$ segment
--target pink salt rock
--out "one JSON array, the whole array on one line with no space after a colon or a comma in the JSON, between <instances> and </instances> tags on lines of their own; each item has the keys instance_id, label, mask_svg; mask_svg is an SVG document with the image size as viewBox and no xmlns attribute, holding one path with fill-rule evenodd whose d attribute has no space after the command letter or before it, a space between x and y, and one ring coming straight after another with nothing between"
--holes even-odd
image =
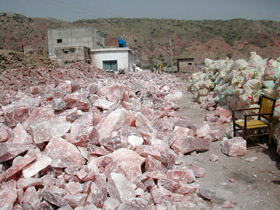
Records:
<instances>
[{"instance_id":1,"label":"pink salt rock","mask_svg":"<svg viewBox=\"0 0 280 210\"><path fill-rule=\"evenodd\" d=\"M93 95L91 94L96 94L98 90L98 86L94 83L90 83L92 84L89 84L87 88L88 88L90 94Z\"/></svg>"},{"instance_id":2,"label":"pink salt rock","mask_svg":"<svg viewBox=\"0 0 280 210\"><path fill-rule=\"evenodd\" d=\"M0 124L0 142L3 142L8 141L11 136L11 129L7 126L1 123Z\"/></svg>"},{"instance_id":3,"label":"pink salt rock","mask_svg":"<svg viewBox=\"0 0 280 210\"><path fill-rule=\"evenodd\" d=\"M53 206L47 202L45 201L44 201L40 203L39 208L40 209L49 210L53 210Z\"/></svg>"},{"instance_id":4,"label":"pink salt rock","mask_svg":"<svg viewBox=\"0 0 280 210\"><path fill-rule=\"evenodd\" d=\"M133 104L128 102L122 101L121 105L123 105L121 106L127 110L133 110L134 107Z\"/></svg>"},{"instance_id":5,"label":"pink salt rock","mask_svg":"<svg viewBox=\"0 0 280 210\"><path fill-rule=\"evenodd\" d=\"M53 103L53 107L52 108L56 111L61 111L66 109L67 108L67 104L66 103L63 99L59 98L55 98Z\"/></svg>"},{"instance_id":6,"label":"pink salt rock","mask_svg":"<svg viewBox=\"0 0 280 210\"><path fill-rule=\"evenodd\" d=\"M153 187L150 191L153 201L156 204L160 204L166 202L171 201L171 195L172 193L168 190L161 186L157 186L157 185Z\"/></svg>"},{"instance_id":7,"label":"pink salt rock","mask_svg":"<svg viewBox=\"0 0 280 210\"><path fill-rule=\"evenodd\" d=\"M216 162L220 159L219 158L217 155L213 154L211 154L210 159L211 162Z\"/></svg>"},{"instance_id":8,"label":"pink salt rock","mask_svg":"<svg viewBox=\"0 0 280 210\"><path fill-rule=\"evenodd\" d=\"M58 92L62 92L64 94L68 94L72 92L72 82L68 80L62 80L64 81L60 81L56 88L55 87L54 91L60 93Z\"/></svg>"},{"instance_id":9,"label":"pink salt rock","mask_svg":"<svg viewBox=\"0 0 280 210\"><path fill-rule=\"evenodd\" d=\"M21 206L23 205L17 204L15 204L13 208L13 210L23 210L25 209Z\"/></svg>"},{"instance_id":10,"label":"pink salt rock","mask_svg":"<svg viewBox=\"0 0 280 210\"><path fill-rule=\"evenodd\" d=\"M187 168L192 170L196 178L202 178L206 176L206 170L203 168L192 164L188 164L187 167Z\"/></svg>"},{"instance_id":11,"label":"pink salt rock","mask_svg":"<svg viewBox=\"0 0 280 210\"><path fill-rule=\"evenodd\" d=\"M86 176L82 179L80 179L84 182L91 181L95 180L96 176L96 171L94 170L86 170Z\"/></svg>"},{"instance_id":12,"label":"pink salt rock","mask_svg":"<svg viewBox=\"0 0 280 210\"><path fill-rule=\"evenodd\" d=\"M215 200L217 197L216 198L216 193L213 191L207 188L199 188L198 195L202 197L204 199L211 201Z\"/></svg>"},{"instance_id":13,"label":"pink salt rock","mask_svg":"<svg viewBox=\"0 0 280 210\"><path fill-rule=\"evenodd\" d=\"M1 185L0 192L0 209L3 209L12 210L15 202L17 198L17 192L16 185L16 181L12 180L7 182L6 182Z\"/></svg>"},{"instance_id":14,"label":"pink salt rock","mask_svg":"<svg viewBox=\"0 0 280 210\"><path fill-rule=\"evenodd\" d=\"M26 190L24 189L28 188L42 185L42 181L38 178L20 178L17 183L17 187L18 189L22 189Z\"/></svg>"},{"instance_id":15,"label":"pink salt rock","mask_svg":"<svg viewBox=\"0 0 280 210\"><path fill-rule=\"evenodd\" d=\"M108 197L105 201L103 207L104 210L113 210L117 209L120 204L119 200L112 198Z\"/></svg>"},{"instance_id":16,"label":"pink salt rock","mask_svg":"<svg viewBox=\"0 0 280 210\"><path fill-rule=\"evenodd\" d=\"M167 178L163 179L160 179L157 184L159 185L157 186L163 186L163 187L171 192L175 193L181 186L184 183L180 183Z\"/></svg>"},{"instance_id":17,"label":"pink salt rock","mask_svg":"<svg viewBox=\"0 0 280 210\"><path fill-rule=\"evenodd\" d=\"M123 171L124 174L128 180L132 181L134 180L142 174L141 167L145 160L146 159L142 157L134 151L123 148L121 148L106 156L107 157L112 158L113 161L115 161L117 165L119 170Z\"/></svg>"},{"instance_id":18,"label":"pink salt rock","mask_svg":"<svg viewBox=\"0 0 280 210\"><path fill-rule=\"evenodd\" d=\"M17 124L25 121L34 108L34 107L39 106L41 98L40 97L34 98L26 96L24 96L21 100L12 102L11 104L7 105L2 107L4 114L4 118L5 116L6 123L9 127L13 127L17 125Z\"/></svg>"},{"instance_id":19,"label":"pink salt rock","mask_svg":"<svg viewBox=\"0 0 280 210\"><path fill-rule=\"evenodd\" d=\"M119 136L115 136L115 137L108 138L104 138L100 140L100 144L106 148L108 150L112 152L121 148L124 147L122 143L122 141L120 137Z\"/></svg>"},{"instance_id":20,"label":"pink salt rock","mask_svg":"<svg viewBox=\"0 0 280 210\"><path fill-rule=\"evenodd\" d=\"M95 145L89 144L88 143L87 149L91 155L104 156L108 154L110 153L102 146L100 147Z\"/></svg>"},{"instance_id":21,"label":"pink salt rock","mask_svg":"<svg viewBox=\"0 0 280 210\"><path fill-rule=\"evenodd\" d=\"M98 142L98 135L96 130L93 125L93 114L89 112L85 113L83 113L81 117L74 122L73 121L72 126L70 130L70 134L66 134L65 139L66 137L66 140L73 144L80 146L84 146L86 147L88 143L95 144L99 143Z\"/></svg>"},{"instance_id":22,"label":"pink salt rock","mask_svg":"<svg viewBox=\"0 0 280 210\"><path fill-rule=\"evenodd\" d=\"M89 109L90 107L89 102L87 98L87 94L83 92L78 92L78 91L71 94L66 95L63 99L65 101L67 108L73 108L75 107L81 110L85 111Z\"/></svg>"},{"instance_id":23,"label":"pink salt rock","mask_svg":"<svg viewBox=\"0 0 280 210\"><path fill-rule=\"evenodd\" d=\"M216 110L217 113L221 116L227 118L231 117L231 115L232 113L228 110L221 107L217 107Z\"/></svg>"},{"instance_id":24,"label":"pink salt rock","mask_svg":"<svg viewBox=\"0 0 280 210\"><path fill-rule=\"evenodd\" d=\"M4 180L9 178L14 175L18 172L20 171L26 166L33 162L38 156L38 152L34 150L29 150L23 157L19 156L14 159L13 162L12 166L7 170L0 174L0 183Z\"/></svg>"},{"instance_id":25,"label":"pink salt rock","mask_svg":"<svg viewBox=\"0 0 280 210\"><path fill-rule=\"evenodd\" d=\"M28 134L26 130L23 126L22 124L16 124L18 125L14 128L13 133L14 131L14 137L12 138L12 142L16 144L28 144L32 143L32 139L30 135Z\"/></svg>"},{"instance_id":26,"label":"pink salt rock","mask_svg":"<svg viewBox=\"0 0 280 210\"><path fill-rule=\"evenodd\" d=\"M30 144L17 144L6 142L4 143L0 143L0 162L6 162L4 161L10 160L14 158L20 154L28 150L30 150L34 148L34 146Z\"/></svg>"},{"instance_id":27,"label":"pink salt rock","mask_svg":"<svg viewBox=\"0 0 280 210\"><path fill-rule=\"evenodd\" d=\"M191 129L183 127L177 126L175 126L174 131L173 131L175 135L176 136L181 137L185 136L189 136L193 134L193 131Z\"/></svg>"},{"instance_id":28,"label":"pink salt rock","mask_svg":"<svg viewBox=\"0 0 280 210\"><path fill-rule=\"evenodd\" d=\"M165 167L166 166L168 168L172 168L175 162L175 158L176 154L171 150L169 148L168 144L164 141L160 139L151 139L151 145L157 150L161 153L161 161Z\"/></svg>"},{"instance_id":29,"label":"pink salt rock","mask_svg":"<svg viewBox=\"0 0 280 210\"><path fill-rule=\"evenodd\" d=\"M180 152L184 154L190 153L194 151L205 151L209 150L209 149L212 139L197 138L192 136L190 136L183 138L179 138L174 141L171 145L171 148L175 150L178 154Z\"/></svg>"},{"instance_id":30,"label":"pink salt rock","mask_svg":"<svg viewBox=\"0 0 280 210\"><path fill-rule=\"evenodd\" d=\"M114 86L109 87L111 88L106 87L100 88L98 91L98 95L105 96L108 100L117 104L120 104L121 100L122 101L124 94L123 88L124 90L124 88L118 85L114 85Z\"/></svg>"},{"instance_id":31,"label":"pink salt rock","mask_svg":"<svg viewBox=\"0 0 280 210\"><path fill-rule=\"evenodd\" d=\"M136 126L135 122L136 124L136 119L135 112L132 111L126 111L126 116L125 125L129 127L134 127ZM127 108L125 109L127 110Z\"/></svg>"},{"instance_id":32,"label":"pink salt rock","mask_svg":"<svg viewBox=\"0 0 280 210\"><path fill-rule=\"evenodd\" d=\"M153 172L149 172L147 175L148 178L151 178L156 180L160 179L164 179L168 177L167 176L164 172L160 171L151 171Z\"/></svg>"},{"instance_id":33,"label":"pink salt rock","mask_svg":"<svg viewBox=\"0 0 280 210\"><path fill-rule=\"evenodd\" d=\"M160 152L153 147L154 146L146 145L141 145L136 148L136 152L143 157L147 157L149 155L154 158L158 160L161 160L161 156Z\"/></svg>"},{"instance_id":34,"label":"pink salt rock","mask_svg":"<svg viewBox=\"0 0 280 210\"><path fill-rule=\"evenodd\" d=\"M103 174L96 174L95 179L95 184L99 187L101 188L102 187L106 186L106 183L107 179L105 175Z\"/></svg>"},{"instance_id":35,"label":"pink salt rock","mask_svg":"<svg viewBox=\"0 0 280 210\"><path fill-rule=\"evenodd\" d=\"M76 120L80 118L81 117L83 113L82 111L77 109L78 108L74 108L72 109L68 109L60 113L59 116L65 116L67 121L71 122L72 123Z\"/></svg>"},{"instance_id":36,"label":"pink salt rock","mask_svg":"<svg viewBox=\"0 0 280 210\"><path fill-rule=\"evenodd\" d=\"M131 145L133 149L137 147L138 146L142 145L144 142L143 138L138 136L133 135L129 135L131 136L128 136L128 143Z\"/></svg>"},{"instance_id":37,"label":"pink salt rock","mask_svg":"<svg viewBox=\"0 0 280 210\"><path fill-rule=\"evenodd\" d=\"M56 192L58 191L54 191L50 189L44 189L42 193L42 195L44 199L45 200L50 203L58 207L63 207L68 205L68 203L65 198L62 198L64 197L60 194Z\"/></svg>"},{"instance_id":38,"label":"pink salt rock","mask_svg":"<svg viewBox=\"0 0 280 210\"><path fill-rule=\"evenodd\" d=\"M143 126L146 126L149 130L151 133L153 130L153 128L151 123L142 113L138 112L136 115L136 124L135 124L137 128L139 128Z\"/></svg>"},{"instance_id":39,"label":"pink salt rock","mask_svg":"<svg viewBox=\"0 0 280 210\"><path fill-rule=\"evenodd\" d=\"M171 169L173 170L168 170L166 174L168 178L174 181L178 182L180 181L184 183L191 183L195 181L195 176L193 172L193 170L189 169Z\"/></svg>"},{"instance_id":40,"label":"pink salt rock","mask_svg":"<svg viewBox=\"0 0 280 210\"><path fill-rule=\"evenodd\" d=\"M113 131L117 131L125 122L125 110L123 109L118 109L112 112L106 117L97 125L97 129L99 140L101 140L104 138L110 138L112 134Z\"/></svg>"},{"instance_id":41,"label":"pink salt rock","mask_svg":"<svg viewBox=\"0 0 280 210\"><path fill-rule=\"evenodd\" d=\"M80 206L84 206L85 201L88 195L89 194L83 193L79 193L74 195L70 194L66 194L64 197L64 198L72 208L75 208Z\"/></svg>"},{"instance_id":42,"label":"pink salt rock","mask_svg":"<svg viewBox=\"0 0 280 210\"><path fill-rule=\"evenodd\" d=\"M149 141L151 140L153 136L153 132L146 126L141 126L143 127L138 128L138 130L145 141Z\"/></svg>"},{"instance_id":43,"label":"pink salt rock","mask_svg":"<svg viewBox=\"0 0 280 210\"><path fill-rule=\"evenodd\" d=\"M222 148L222 152L229 156L244 156L246 153L246 140L245 140L241 137L233 137L235 138L225 140L221 143L223 144Z\"/></svg>"},{"instance_id":44,"label":"pink salt rock","mask_svg":"<svg viewBox=\"0 0 280 210\"><path fill-rule=\"evenodd\" d=\"M145 161L145 171L164 171L164 167L162 165L160 161L148 155Z\"/></svg>"},{"instance_id":45,"label":"pink salt rock","mask_svg":"<svg viewBox=\"0 0 280 210\"><path fill-rule=\"evenodd\" d=\"M24 209L39 209L40 201L40 199L39 198L36 190L35 187L29 187L24 193L22 204L22 205Z\"/></svg>"},{"instance_id":46,"label":"pink salt rock","mask_svg":"<svg viewBox=\"0 0 280 210\"><path fill-rule=\"evenodd\" d=\"M29 165L25 167L22 171L23 177L27 178L32 177L39 173L40 171L44 169L52 163L52 159L45 155L44 155L40 157L35 161Z\"/></svg>"},{"instance_id":47,"label":"pink salt rock","mask_svg":"<svg viewBox=\"0 0 280 210\"><path fill-rule=\"evenodd\" d=\"M102 98L98 99L93 103L95 104L92 104L98 108L102 109L103 110L111 110L115 107L115 103L114 103Z\"/></svg>"},{"instance_id":48,"label":"pink salt rock","mask_svg":"<svg viewBox=\"0 0 280 210\"><path fill-rule=\"evenodd\" d=\"M61 138L57 138L51 140L46 147L45 150L46 155L52 159L51 167L65 168L70 166L74 166L80 169L83 165L85 161L82 155L78 149L77 148L77 147L72 144Z\"/></svg>"},{"instance_id":49,"label":"pink salt rock","mask_svg":"<svg viewBox=\"0 0 280 210\"><path fill-rule=\"evenodd\" d=\"M147 179L142 180L143 185L144 183L144 188L147 188L145 189L150 190L154 185L155 187L155 183L154 179L150 178L145 178Z\"/></svg>"},{"instance_id":50,"label":"pink salt rock","mask_svg":"<svg viewBox=\"0 0 280 210\"><path fill-rule=\"evenodd\" d=\"M121 203L128 201L134 198L135 198L136 195L135 191L135 187L123 174L119 173L113 173L115 172L111 173L110 177L108 181L108 185L107 189L110 196L112 198L118 199Z\"/></svg>"},{"instance_id":51,"label":"pink salt rock","mask_svg":"<svg viewBox=\"0 0 280 210\"><path fill-rule=\"evenodd\" d=\"M75 210L100 210L100 208L98 208L93 204L88 204L90 205L79 206L81 207L76 207ZM72 209L70 206L71 209L66 209L68 210L72 210Z\"/></svg>"},{"instance_id":52,"label":"pink salt rock","mask_svg":"<svg viewBox=\"0 0 280 210\"><path fill-rule=\"evenodd\" d=\"M118 210L128 210L126 209L140 210L147 209L148 206L145 200L139 198L135 198L131 200L123 203L118 207Z\"/></svg>"},{"instance_id":53,"label":"pink salt rock","mask_svg":"<svg viewBox=\"0 0 280 210\"><path fill-rule=\"evenodd\" d=\"M96 207L101 208L103 207L104 203L108 196L107 197L108 192L106 188L106 184L103 186L98 186L94 183L91 184L90 195L88 196L91 196L92 201L95 205Z\"/></svg>"},{"instance_id":54,"label":"pink salt rock","mask_svg":"<svg viewBox=\"0 0 280 210\"><path fill-rule=\"evenodd\" d=\"M0 102L1 106L3 106L7 105L11 103L11 100L8 95L4 94L1 94L0 97Z\"/></svg>"},{"instance_id":55,"label":"pink salt rock","mask_svg":"<svg viewBox=\"0 0 280 210\"><path fill-rule=\"evenodd\" d=\"M43 121L34 125L30 125L33 138L33 141L37 144L44 143L42 142L47 142L54 138L58 138L63 136L69 131L71 127L71 123L70 123L66 121L66 117L57 117L59 118L55 118L45 121Z\"/></svg>"},{"instance_id":56,"label":"pink salt rock","mask_svg":"<svg viewBox=\"0 0 280 210\"><path fill-rule=\"evenodd\" d=\"M17 125L17 124L25 121L30 113L32 112L32 107L15 107L8 105L8 107L3 107L3 110L6 123L9 127L13 127Z\"/></svg>"},{"instance_id":57,"label":"pink salt rock","mask_svg":"<svg viewBox=\"0 0 280 210\"><path fill-rule=\"evenodd\" d=\"M209 133L210 135L211 130L210 126L207 124L204 125L198 129L196 130L195 134L196 136L201 138L207 136Z\"/></svg>"},{"instance_id":58,"label":"pink salt rock","mask_svg":"<svg viewBox=\"0 0 280 210\"><path fill-rule=\"evenodd\" d=\"M31 125L35 125L40 122L49 120L54 118L54 111L51 107L47 106L48 107L42 107L34 108L33 110L26 120L23 124L24 128L28 130L30 126Z\"/></svg>"},{"instance_id":59,"label":"pink salt rock","mask_svg":"<svg viewBox=\"0 0 280 210\"><path fill-rule=\"evenodd\" d=\"M221 140L224 136L225 134L225 130L221 128L213 130L210 132L210 134L211 138L212 136L213 141L217 141Z\"/></svg>"},{"instance_id":60,"label":"pink salt rock","mask_svg":"<svg viewBox=\"0 0 280 210\"><path fill-rule=\"evenodd\" d=\"M218 120L218 116L217 116L214 114L207 114L205 117L205 121L213 122L217 122Z\"/></svg>"},{"instance_id":61,"label":"pink salt rock","mask_svg":"<svg viewBox=\"0 0 280 210\"><path fill-rule=\"evenodd\" d=\"M181 184L179 188L175 191L176 193L184 195L191 194L195 193L197 190L199 186L198 184L185 184L179 183Z\"/></svg>"}]
</instances>

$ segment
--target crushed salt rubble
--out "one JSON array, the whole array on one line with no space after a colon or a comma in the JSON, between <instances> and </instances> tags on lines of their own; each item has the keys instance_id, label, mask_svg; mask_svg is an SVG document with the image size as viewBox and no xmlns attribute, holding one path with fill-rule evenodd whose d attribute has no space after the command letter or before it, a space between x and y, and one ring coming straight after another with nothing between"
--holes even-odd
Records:
<instances>
[{"instance_id":1,"label":"crushed salt rubble","mask_svg":"<svg viewBox=\"0 0 280 210\"><path fill-rule=\"evenodd\" d=\"M78 63L56 69L34 69L28 68L16 70L7 70L0 75L0 132L0 209L104 209L109 210L120 209L172 209L205 208L208 204L201 198L212 199L212 193L204 189L200 189L195 180L206 176L206 170L193 164L185 164L181 157L185 154L208 150L212 141L220 140L223 136L219 130L213 130L206 124L201 127L196 127L187 117L179 116L177 112L178 107L177 100L181 98L180 80L173 75L164 74L159 76L148 72L120 75L108 74L87 64ZM228 116L226 111L221 111L219 118ZM196 196L200 193L202 197ZM232 145L228 144L227 149Z\"/></svg>"}]
</instances>

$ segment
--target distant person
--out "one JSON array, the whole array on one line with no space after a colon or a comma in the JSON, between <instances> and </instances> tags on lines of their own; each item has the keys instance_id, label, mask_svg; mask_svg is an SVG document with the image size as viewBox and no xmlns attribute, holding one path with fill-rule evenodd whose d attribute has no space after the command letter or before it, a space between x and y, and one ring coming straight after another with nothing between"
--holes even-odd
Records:
<instances>
[{"instance_id":1,"label":"distant person","mask_svg":"<svg viewBox=\"0 0 280 210\"><path fill-rule=\"evenodd\" d=\"M163 64L161 63L159 64L158 64L156 73L160 74L163 73Z\"/></svg>"}]
</instances>

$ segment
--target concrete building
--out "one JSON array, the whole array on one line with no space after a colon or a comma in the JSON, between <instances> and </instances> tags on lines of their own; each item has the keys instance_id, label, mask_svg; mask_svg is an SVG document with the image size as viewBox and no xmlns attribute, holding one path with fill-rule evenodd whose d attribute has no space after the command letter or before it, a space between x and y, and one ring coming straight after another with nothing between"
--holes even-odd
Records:
<instances>
[{"instance_id":1,"label":"concrete building","mask_svg":"<svg viewBox=\"0 0 280 210\"><path fill-rule=\"evenodd\" d=\"M101 32L97 30L93 27L72 27L68 28L64 28L50 29L48 31L48 52L50 57L55 57L56 55L56 48L66 48L71 47L84 46L92 50L92 49L103 48L105 47L105 35Z\"/></svg>"},{"instance_id":2,"label":"concrete building","mask_svg":"<svg viewBox=\"0 0 280 210\"><path fill-rule=\"evenodd\" d=\"M64 65L62 64L70 63L78 61L84 61L88 63L91 63L91 60L90 49L86 47L82 46L78 46L76 47L61 47L55 48L56 60L57 61L59 65Z\"/></svg>"},{"instance_id":3,"label":"concrete building","mask_svg":"<svg viewBox=\"0 0 280 210\"><path fill-rule=\"evenodd\" d=\"M119 40L119 48L105 48L105 35L101 32L92 27L79 27L77 28L64 28L52 29L48 30L48 45L49 57L57 61L61 65L72 62L79 61L85 61L92 64L97 67L109 71L122 71L120 70L129 71L133 70L136 63L136 57L134 52L130 49L126 47L126 41L122 39Z\"/></svg>"},{"instance_id":4,"label":"concrete building","mask_svg":"<svg viewBox=\"0 0 280 210\"><path fill-rule=\"evenodd\" d=\"M177 61L177 71L186 72L190 69L192 69L194 66L194 59L192 58L178 58Z\"/></svg>"},{"instance_id":5,"label":"concrete building","mask_svg":"<svg viewBox=\"0 0 280 210\"><path fill-rule=\"evenodd\" d=\"M123 70L128 71L132 71L136 62L136 56L134 52L131 49L127 48L105 48L103 49L95 49L91 50L92 64L93 65L97 67L105 70L114 71L118 71Z\"/></svg>"}]
</instances>

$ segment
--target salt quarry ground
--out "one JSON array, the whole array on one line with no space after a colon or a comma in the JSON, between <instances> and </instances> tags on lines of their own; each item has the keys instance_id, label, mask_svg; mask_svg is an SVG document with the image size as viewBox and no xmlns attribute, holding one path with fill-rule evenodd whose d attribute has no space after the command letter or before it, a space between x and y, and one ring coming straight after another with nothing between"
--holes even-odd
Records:
<instances>
[{"instance_id":1,"label":"salt quarry ground","mask_svg":"<svg viewBox=\"0 0 280 210\"><path fill-rule=\"evenodd\" d=\"M259 140L249 143L240 137L232 138L231 113L228 106L222 106L222 100L217 104L210 86L199 93L202 88L196 83L206 81L210 84L214 76L220 75L224 67L222 62L221 72L218 67L209 79L209 68L216 63L211 61L206 72L190 76L175 74L155 74L148 71L131 72L121 75L108 73L84 63L77 63L54 69L42 68L27 68L8 70L0 74L0 187L0 209L103 209L107 210L146 209L152 210L171 209L280 209L280 176L279 172L280 162L276 146L267 145L267 139ZM278 90L277 81L273 79L274 89ZM204 91L204 99L202 104L198 104Z\"/></svg>"}]
</instances>

